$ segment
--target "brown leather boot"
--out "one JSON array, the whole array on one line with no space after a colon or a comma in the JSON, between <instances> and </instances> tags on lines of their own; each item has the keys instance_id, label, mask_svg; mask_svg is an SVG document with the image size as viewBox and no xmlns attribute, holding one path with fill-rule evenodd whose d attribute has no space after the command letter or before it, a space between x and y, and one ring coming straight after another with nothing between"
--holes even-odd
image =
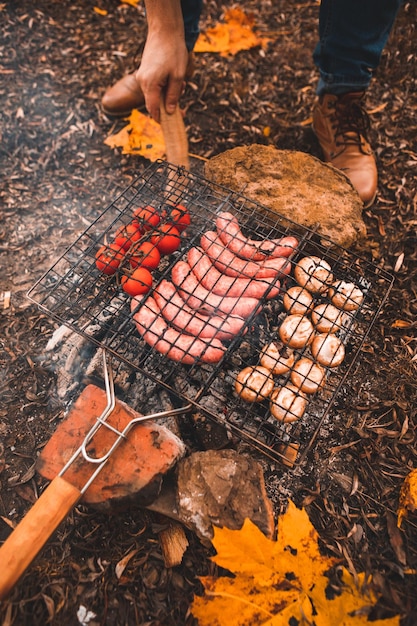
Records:
<instances>
[{"instance_id":1,"label":"brown leather boot","mask_svg":"<svg viewBox=\"0 0 417 626\"><path fill-rule=\"evenodd\" d=\"M105 92L101 100L101 104L103 112L110 117L126 117L130 115L132 109L144 107L144 96L139 84L136 79L135 72L124 76ZM186 79L189 80L192 76L194 72L194 57L191 51L189 55L186 73Z\"/></svg>"},{"instance_id":2,"label":"brown leather boot","mask_svg":"<svg viewBox=\"0 0 417 626\"><path fill-rule=\"evenodd\" d=\"M320 97L313 111L313 129L321 146L325 160L346 174L357 191L366 208L372 204L376 196L378 176L375 157L366 136L370 126L369 118L364 107L363 98L364 92L349 93L338 96L331 94L326 94Z\"/></svg>"}]
</instances>

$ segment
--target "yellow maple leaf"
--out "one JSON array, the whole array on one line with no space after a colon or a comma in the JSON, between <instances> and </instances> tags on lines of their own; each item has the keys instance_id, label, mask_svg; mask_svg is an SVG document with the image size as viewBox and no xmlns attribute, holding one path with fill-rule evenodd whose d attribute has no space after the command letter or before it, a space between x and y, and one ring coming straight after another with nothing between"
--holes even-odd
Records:
<instances>
[{"instance_id":1,"label":"yellow maple leaf","mask_svg":"<svg viewBox=\"0 0 417 626\"><path fill-rule=\"evenodd\" d=\"M233 55L242 50L246 50L258 46L265 48L270 39L257 36L253 29L254 25L254 21L253 17L246 14L239 8L232 8L225 13L225 22L208 29L204 32L201 32L194 48L194 52L217 52L222 56Z\"/></svg>"},{"instance_id":2,"label":"yellow maple leaf","mask_svg":"<svg viewBox=\"0 0 417 626\"><path fill-rule=\"evenodd\" d=\"M417 511L417 469L413 469L406 477L404 481L400 492L398 514L397 524L400 528L403 518L407 516L408 511Z\"/></svg>"},{"instance_id":3,"label":"yellow maple leaf","mask_svg":"<svg viewBox=\"0 0 417 626\"><path fill-rule=\"evenodd\" d=\"M205 587L205 596L195 597L191 610L201 626L258 626L282 626L290 624L292 620L300 626L366 626L369 610L378 599L371 590L363 591L366 576L358 574L358 582L342 567L341 593L329 599L325 593L329 581L325 574L335 563L335 559L321 555L318 544L318 535L304 509L299 509L290 501L287 512L278 519L278 538L276 542L266 538L256 525L247 519L240 530L235 530L215 528L213 542L217 553L213 560L219 565L232 573L234 577L206 577L201 579ZM376 626L399 626L399 617L372 622Z\"/></svg>"},{"instance_id":4,"label":"yellow maple leaf","mask_svg":"<svg viewBox=\"0 0 417 626\"><path fill-rule=\"evenodd\" d=\"M123 154L136 154L148 159L153 162L164 157L165 153L165 144L161 126L149 117L134 109L127 119L129 123L117 133L106 138L104 143L112 148L121 147Z\"/></svg>"}]
</instances>

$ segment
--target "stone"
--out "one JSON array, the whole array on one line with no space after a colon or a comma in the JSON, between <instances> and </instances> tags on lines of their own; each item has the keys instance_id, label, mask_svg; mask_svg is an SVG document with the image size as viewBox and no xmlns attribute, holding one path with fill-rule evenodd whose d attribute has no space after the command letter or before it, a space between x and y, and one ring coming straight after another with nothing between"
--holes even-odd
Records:
<instances>
[{"instance_id":1,"label":"stone","mask_svg":"<svg viewBox=\"0 0 417 626\"><path fill-rule=\"evenodd\" d=\"M347 177L342 172L312 156L299 151L279 150L271 146L255 145L237 147L211 158L205 165L205 175L210 181L241 193L248 198L266 207L281 216L308 228L318 225L318 233L340 246L348 248L366 236L366 228L362 218L363 203Z\"/></svg>"},{"instance_id":2,"label":"stone","mask_svg":"<svg viewBox=\"0 0 417 626\"><path fill-rule=\"evenodd\" d=\"M101 471L95 478L83 495L82 502L107 512L116 512L134 505L145 506L157 498L161 490L164 475L168 473L186 452L185 443L164 426L151 420L140 421L141 415L120 400L116 400L114 409L105 422L121 433L132 423L130 430L126 431L126 437L112 453ZM97 386L90 384L84 389L71 408L68 415L58 427L43 449L37 461L36 469L45 479L52 480L70 460L84 441L88 433L102 414L106 406L106 392ZM78 455L62 476L65 480L81 490L97 467L95 463L85 460L82 455ZM105 426L101 426L85 447L92 459L100 458L111 448L116 438L116 434Z\"/></svg>"},{"instance_id":3,"label":"stone","mask_svg":"<svg viewBox=\"0 0 417 626\"><path fill-rule=\"evenodd\" d=\"M269 538L274 538L275 526L273 507L266 493L262 468L256 461L231 449L196 452L178 462L177 503L178 518L196 533L203 542L214 538L213 525L236 530L241 528L247 517Z\"/></svg>"}]
</instances>

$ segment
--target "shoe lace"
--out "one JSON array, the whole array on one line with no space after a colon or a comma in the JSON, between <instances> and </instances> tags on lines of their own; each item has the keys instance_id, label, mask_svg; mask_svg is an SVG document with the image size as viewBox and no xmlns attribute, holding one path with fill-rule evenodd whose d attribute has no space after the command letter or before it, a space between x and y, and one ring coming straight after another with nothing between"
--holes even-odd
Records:
<instances>
[{"instance_id":1,"label":"shoe lace","mask_svg":"<svg viewBox=\"0 0 417 626\"><path fill-rule=\"evenodd\" d=\"M345 100L340 99L334 103L334 112L331 119L335 137L335 142L337 146L357 145L359 147L364 146L370 127L370 120L362 102L359 99Z\"/></svg>"}]
</instances>

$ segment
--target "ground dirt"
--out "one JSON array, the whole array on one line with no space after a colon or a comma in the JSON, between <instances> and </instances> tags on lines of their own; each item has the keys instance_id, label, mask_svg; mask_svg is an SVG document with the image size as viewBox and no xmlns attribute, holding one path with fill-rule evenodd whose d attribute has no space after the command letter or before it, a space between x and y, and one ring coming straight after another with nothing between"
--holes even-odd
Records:
<instances>
[{"instance_id":1,"label":"ground dirt","mask_svg":"<svg viewBox=\"0 0 417 626\"><path fill-rule=\"evenodd\" d=\"M0 4L1 39L0 86L1 99L0 264L1 313L0 318L0 540L26 514L45 484L34 470L35 459L65 413L57 396L55 374L42 360L45 345L57 325L26 298L26 292L55 259L100 212L112 198L150 164L144 160L112 151L102 142L118 126L102 114L99 101L104 89L126 72L136 67L145 33L144 10L113 0L99 0L94 4L108 13L101 15L88 0L64 0L60 2L19 0ZM380 267L395 274L395 284L365 346L354 381L356 401L342 412L347 427L339 427L337 441L320 437L309 458L309 472L285 472L267 464L268 488L278 513L284 509L287 495L306 508L320 535L323 550L340 559L350 570L370 573L382 596L373 618L400 614L403 626L416 626L417 516L412 514L399 532L395 524L401 483L417 462L416 408L417 216L416 166L417 110L416 2L404 3L368 95L367 104L372 123L371 140L375 147L380 175L378 196L373 206L363 213L368 234L359 251ZM194 594L201 593L200 575L215 572L208 550L189 532L190 545L180 567L165 569L157 534L167 521L139 508L111 518L80 506L67 518L0 609L1 624L18 626L47 624L71 626L82 623L80 606L96 615L89 624L173 626L196 624L188 610ZM317 76L311 60L316 37L318 2L287 3L282 0L248 1L243 8L255 12L258 29L272 39L266 52L256 49L229 57L201 53L197 58L196 71L182 98L194 171L200 171L206 159L241 144L262 143L321 156L309 124ZM227 4L208 2L202 26L211 25L221 17ZM116 564L134 549L121 577L116 576Z\"/></svg>"}]
</instances>

